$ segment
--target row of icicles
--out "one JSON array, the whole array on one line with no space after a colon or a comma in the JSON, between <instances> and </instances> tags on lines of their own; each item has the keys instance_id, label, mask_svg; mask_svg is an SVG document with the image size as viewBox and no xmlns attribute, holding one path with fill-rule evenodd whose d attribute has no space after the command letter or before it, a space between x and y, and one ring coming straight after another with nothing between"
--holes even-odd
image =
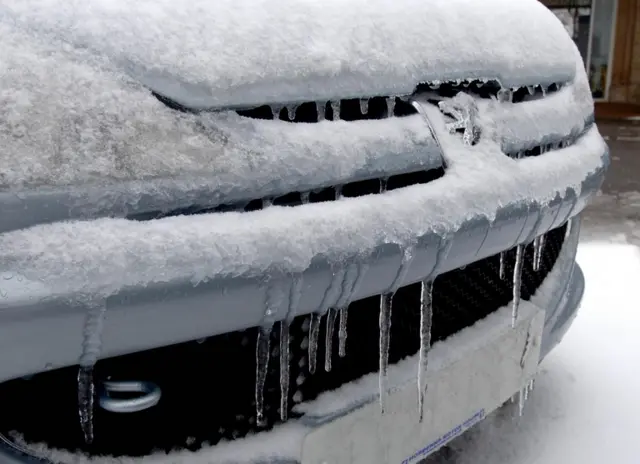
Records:
<instances>
[{"instance_id":1,"label":"row of icicles","mask_svg":"<svg viewBox=\"0 0 640 464\"><path fill-rule=\"evenodd\" d=\"M316 102L317 120L319 122L324 121L327 104L331 107L332 121L338 121L342 118L340 117L341 109L341 105L340 101L331 101L327 102ZM271 105L272 116L274 120L279 120L282 109L286 109L288 119L293 122L295 119L298 107L297 105L287 105L283 106ZM393 117L394 115L396 102L396 97L387 97L385 98L387 109L387 117ZM359 99L360 110L363 115L367 114L369 110L369 99ZM407 97L397 97L400 98L409 98Z\"/></svg>"},{"instance_id":2,"label":"row of icicles","mask_svg":"<svg viewBox=\"0 0 640 464\"><path fill-rule=\"evenodd\" d=\"M340 121L341 104L340 101L335 101L315 102L318 122L325 120L325 113L327 105L331 107L332 111L332 121ZM279 120L282 109L286 109L287 116L290 121L294 121L297 113L298 105L291 104L289 105L269 105L272 112L272 116L274 120ZM495 99L500 102L505 103L509 103L513 101L513 95L520 87L515 87L511 88L503 88L498 91ZM387 117L392 117L395 111L396 97L408 102L411 97L408 95L401 95L397 96L385 97L387 109ZM359 102L361 114L365 116L368 112L370 98L361 98ZM472 80L462 80L458 79L450 82L445 82L458 86L462 85L465 89L472 85ZM441 85L440 81L434 81L425 85L430 90L436 91L440 89ZM536 86L529 85L525 87L531 96L535 95L536 91ZM541 85L540 88L544 98L547 94L549 86ZM490 80L484 79L473 82L479 87ZM557 83L556 87L559 91L562 87L562 83Z\"/></svg>"},{"instance_id":3,"label":"row of icicles","mask_svg":"<svg viewBox=\"0 0 640 464\"><path fill-rule=\"evenodd\" d=\"M345 304L327 308L321 306L320 311L311 314L308 349L309 365L309 373L313 375L317 367L317 354L321 317L326 311L325 352L325 371L330 372L332 368L333 342L336 322L339 318L338 333L339 358L346 355L348 308L351 296L357 291L364 272L359 270L356 280L348 291L349 295L346 299L342 299ZM428 279L421 283L420 310L420 340L418 373L417 377L419 422L423 419L424 400L426 392L426 375L428 360L428 353L431 347L431 336L433 309L433 295L434 279ZM380 296L379 329L379 394L381 411L384 412L390 342L390 336L392 305L395 289ZM266 426L263 392L267 375L270 352L270 338L273 324L260 328L256 348L256 384L255 395L257 423L261 426ZM282 421L286 421L288 413L289 380L289 327L295 312L290 309L288 318L280 322L280 381L281 393L280 416ZM516 257L513 276L512 327L516 326L521 298L522 277L525 245L517 245L516 250ZM534 240L533 270L537 271L541 268L545 238L542 234ZM506 252L501 252L499 276L503 281L506 277ZM385 183L381 182L381 193L385 191ZM336 199L340 199L340 188L336 192ZM528 394L529 388L522 390L523 395ZM403 260L403 266L409 264ZM301 283L301 276L296 281Z\"/></svg>"},{"instance_id":4,"label":"row of icicles","mask_svg":"<svg viewBox=\"0 0 640 464\"><path fill-rule=\"evenodd\" d=\"M102 328L106 307L105 299L89 298L81 302L88 308L83 335L83 348L77 380L80 425L87 443L93 442L93 415L95 392L93 370L100 353ZM339 357L346 356L348 308L352 297L356 293L367 269L366 264L358 264L354 275L349 280L345 270L342 274L344 281L341 296L337 307L324 308L311 315L308 350L309 360L309 374L315 374L321 316L327 311L327 327L325 341L326 354L324 368L328 373L332 368L332 344L336 321L338 319ZM426 374L430 347L433 310L432 304L434 280L422 281L420 303L420 336L419 363L417 376L419 421L422 422L426 383ZM281 393L280 416L283 421L287 421L289 388L289 329L301 293L302 277L298 276L293 283L287 319L280 322L280 381ZM379 378L381 411L384 412L390 341L391 318L393 297L398 285L394 284L392 290L382 295L380 299L379 328ZM270 353L270 336L273 328L272 324L260 328L256 346L256 373L255 396L257 424L261 426L266 426L263 392L267 375ZM521 297L521 287L525 245L517 245L513 279L512 326L516 325ZM542 235L534 240L533 267L536 271L540 269L545 241ZM500 278L505 280L505 251L500 256ZM411 253L405 253L402 268L406 268L411 259ZM520 392L524 402L532 384ZM380 193L386 192L386 182L381 180ZM341 198L341 190L336 188L336 199ZM401 281L404 277L401 270L396 280ZM308 202L308 197L303 197L303 203ZM266 199L265 208L270 205Z\"/></svg>"}]
</instances>

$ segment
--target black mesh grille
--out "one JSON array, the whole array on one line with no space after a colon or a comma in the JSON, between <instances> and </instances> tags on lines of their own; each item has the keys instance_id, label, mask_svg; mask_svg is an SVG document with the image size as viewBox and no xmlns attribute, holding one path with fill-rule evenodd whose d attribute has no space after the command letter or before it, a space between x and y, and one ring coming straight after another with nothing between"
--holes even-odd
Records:
<instances>
[{"instance_id":1,"label":"black mesh grille","mask_svg":"<svg viewBox=\"0 0 640 464\"><path fill-rule=\"evenodd\" d=\"M85 450L93 454L142 455L158 449L197 448L204 442L213 444L222 439L234 439L256 431L254 393L256 328L209 338L202 343L192 342L100 361L96 368L96 379L131 380L150 380L162 386L163 397L158 406L143 412L132 414L115 414L96 409L95 426L96 440L91 447L84 446L78 423L76 400L76 367L36 375L31 380L16 380L0 385L3 408L0 418L0 432L19 431L30 441L45 442L56 447ZM308 373L307 339L309 320L307 315L296 319L291 328L291 368L289 408L302 399L307 400L378 369L378 319L379 297L374 297L352 303L349 313L347 357L338 358L337 335L334 339L333 371L324 372L324 337L327 317L322 317L317 371L313 376ZM515 253L514 249L506 254L506 280L499 279L499 256L494 256L437 277L434 286L433 340L439 341L473 324L511 301ZM419 283L399 289L393 304L390 361L394 363L418 351ZM564 239L565 226L547 233L540 271L532 270L533 246L526 247L521 297L528 299L540 285L556 261ZM271 337L272 352L265 392L266 414L269 428L279 422L279 397L278 328L277 324Z\"/></svg>"}]
</instances>

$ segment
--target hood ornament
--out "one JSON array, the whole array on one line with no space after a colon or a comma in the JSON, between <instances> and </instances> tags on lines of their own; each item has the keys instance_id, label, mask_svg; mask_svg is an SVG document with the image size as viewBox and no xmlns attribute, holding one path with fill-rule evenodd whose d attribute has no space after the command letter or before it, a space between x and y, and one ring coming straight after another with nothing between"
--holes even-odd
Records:
<instances>
[{"instance_id":1,"label":"hood ornament","mask_svg":"<svg viewBox=\"0 0 640 464\"><path fill-rule=\"evenodd\" d=\"M463 132L463 142L469 146L475 145L479 140L481 134L481 130L477 123L478 109L475 99L470 95L460 91L457 95L450 99L441 101L438 104L440 111L447 116L453 118L453 122L447 122L446 127L450 133Z\"/></svg>"}]
</instances>

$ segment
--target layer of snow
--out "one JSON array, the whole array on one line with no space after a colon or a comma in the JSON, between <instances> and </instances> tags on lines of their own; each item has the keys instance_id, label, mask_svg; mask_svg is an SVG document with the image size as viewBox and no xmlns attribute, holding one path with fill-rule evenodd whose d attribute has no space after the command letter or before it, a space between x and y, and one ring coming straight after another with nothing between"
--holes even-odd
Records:
<instances>
[{"instance_id":1,"label":"layer of snow","mask_svg":"<svg viewBox=\"0 0 640 464\"><path fill-rule=\"evenodd\" d=\"M439 155L432 147L431 137L419 117L395 118L386 121L328 122L317 124L298 124L242 118L234 114L185 115L167 108L140 85L83 51L73 50L59 42L48 43L3 22L0 14L0 61L4 70L0 75L0 188L8 188L97 184L95 193L78 192L78 203L116 203L118 195L134 197L148 193L160 197L173 189L186 192L204 187L218 197L233 197L236 191L283 191L344 181L364 174L385 172L391 174L440 164ZM141 179L149 181L121 185L113 188L114 181L132 181ZM105 184L112 186L101 194L99 187Z\"/></svg>"},{"instance_id":2,"label":"layer of snow","mask_svg":"<svg viewBox=\"0 0 640 464\"><path fill-rule=\"evenodd\" d=\"M481 100L477 102L479 122L484 131L482 137L490 137L501 142L504 149L509 152L515 152L543 144L554 143L568 137L574 137L583 131L586 123L590 123L593 118L594 106L588 81L582 62L578 60L575 80L573 84L545 97L545 98L517 104L501 103L494 101Z\"/></svg>"},{"instance_id":3,"label":"layer of snow","mask_svg":"<svg viewBox=\"0 0 640 464\"><path fill-rule=\"evenodd\" d=\"M605 462L620 464L634 464L638 463L637 432L640 428L640 404L637 400L637 393L640 389L640 376L637 367L640 363L640 313L637 307L638 296L635 291L640 275L640 250L637 246L618 242L619 222L612 221L601 225L608 228L610 238L605 241L583 243L578 249L578 262L585 273L586 289L581 310L571 329L562 342L545 360L522 418L517 418L517 405L510 406L489 417L468 434L456 440L449 451L433 458L429 463L484 464L533 464L562 463L598 464Z\"/></svg>"},{"instance_id":4,"label":"layer of snow","mask_svg":"<svg viewBox=\"0 0 640 464\"><path fill-rule=\"evenodd\" d=\"M182 280L197 282L220 275L256 275L275 268L291 272L305 271L315 256L322 255L333 261L372 251L380 245L393 243L408 246L430 231L448 233L457 230L464 220L479 216L493 220L499 206L521 201L545 203L572 187L579 193L582 181L601 167L606 148L597 128L593 127L573 146L538 157L516 161L506 157L495 142L485 140L471 148L463 146L457 137L446 133L442 115L434 123L449 163L447 176L433 182L372 196L344 199L334 202L311 204L295 208L273 207L251 213L231 213L169 218L142 223L117 219L105 219L51 224L0 234L0 259L4 270L47 284L55 295L79 292L111 294L127 286Z\"/></svg>"},{"instance_id":5,"label":"layer of snow","mask_svg":"<svg viewBox=\"0 0 640 464\"><path fill-rule=\"evenodd\" d=\"M84 455L49 448L44 444L29 444L28 448L31 453L43 458L50 459L55 463L92 464L232 464L252 462L265 463L274 462L299 462L302 451L302 442L309 429L298 421L291 421L286 424L277 427L267 433L263 433L230 442L225 442L198 452L184 451L174 451L170 453L156 453L143 458L113 457L98 457L92 458ZM21 437L16 437L16 442L26 447Z\"/></svg>"},{"instance_id":6,"label":"layer of snow","mask_svg":"<svg viewBox=\"0 0 640 464\"><path fill-rule=\"evenodd\" d=\"M316 124L290 124L283 122L250 120L231 114L186 115L169 109L154 98L147 90L117 69L108 60L16 27L0 14L0 61L4 69L0 76L0 190L22 191L49 186L91 185L78 189L76 202L69 207L89 214L119 204L121 211L133 206L145 195L164 200L208 195L210 199L246 198L248 190L254 194L285 193L315 185L336 184L356 177L416 170L440 162L429 133L419 117L393 118L381 121L327 122ZM493 138L512 149L526 149L551 137L562 137L581 132L594 109L578 52L572 50L575 82L542 101L533 101L514 105L479 102L483 137Z\"/></svg>"},{"instance_id":7,"label":"layer of snow","mask_svg":"<svg viewBox=\"0 0 640 464\"><path fill-rule=\"evenodd\" d=\"M332 99L337 96L350 97L411 93L418 82L472 78L500 78L506 87L571 81L574 75L573 44L558 19L536 0L486 0L479 2L464 0L328 0L232 0L176 2L172 0L69 0L62 3L56 0L1 0L0 19L9 18L35 31L52 35L98 55L106 55L117 65L140 77L145 82L187 103L212 107L242 104Z\"/></svg>"}]
</instances>

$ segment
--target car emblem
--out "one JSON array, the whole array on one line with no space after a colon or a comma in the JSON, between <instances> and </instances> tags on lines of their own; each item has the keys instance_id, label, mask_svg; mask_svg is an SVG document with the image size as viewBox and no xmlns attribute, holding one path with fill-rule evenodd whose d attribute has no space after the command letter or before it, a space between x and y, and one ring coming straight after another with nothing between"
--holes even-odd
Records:
<instances>
[{"instance_id":1,"label":"car emblem","mask_svg":"<svg viewBox=\"0 0 640 464\"><path fill-rule=\"evenodd\" d=\"M453 118L453 122L447 122L446 127L450 133L463 132L463 140L465 144L471 146L476 144L479 140L481 132L477 122L478 108L475 99L471 96L463 92L459 92L456 96L450 99L439 102L438 106L441 112L446 116Z\"/></svg>"}]
</instances>

